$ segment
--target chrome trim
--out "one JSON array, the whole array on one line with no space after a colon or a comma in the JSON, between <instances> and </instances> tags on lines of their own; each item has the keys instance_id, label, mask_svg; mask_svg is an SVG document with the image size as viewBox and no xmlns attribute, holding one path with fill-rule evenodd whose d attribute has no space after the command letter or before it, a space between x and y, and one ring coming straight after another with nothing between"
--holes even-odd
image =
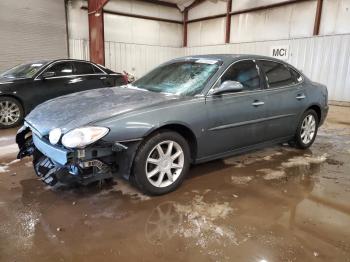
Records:
<instances>
[{"instance_id":1,"label":"chrome trim","mask_svg":"<svg viewBox=\"0 0 350 262\"><path fill-rule=\"evenodd\" d=\"M253 102L252 105L255 106L260 106L265 104L265 102L261 101L255 101L257 102Z\"/></svg>"},{"instance_id":2,"label":"chrome trim","mask_svg":"<svg viewBox=\"0 0 350 262\"><path fill-rule=\"evenodd\" d=\"M263 58L263 59L258 58L252 59L254 58L245 58L243 59L237 60L230 64L218 78L210 88L207 93L207 94L203 95L207 98L210 97L220 97L228 95L234 95L251 93L265 91L269 91L283 89L291 87L295 87L295 86L303 84L305 80L304 76L295 68L290 65L283 62ZM221 94L220 96L210 94L211 91L228 69L238 62L249 60L250 60L256 63L256 64L259 69L258 68L259 75L262 74L259 65L255 62L258 61L268 61L278 63L291 68L297 72L302 78L302 81L299 82L295 84L280 87L274 88L269 88L269 86L267 82L266 81L267 87L268 88L264 88L250 91L246 91L234 93Z\"/></svg>"},{"instance_id":3,"label":"chrome trim","mask_svg":"<svg viewBox=\"0 0 350 262\"><path fill-rule=\"evenodd\" d=\"M305 99L307 97L303 94L301 95L296 96L296 99L301 100L301 99Z\"/></svg>"},{"instance_id":4,"label":"chrome trim","mask_svg":"<svg viewBox=\"0 0 350 262\"><path fill-rule=\"evenodd\" d=\"M72 78L76 77L89 76L91 75L96 76L105 76L105 74L101 74L103 73L99 74L85 74L71 75L61 76L57 76L45 78L47 80L53 79L66 78ZM40 80L42 79L34 79L35 81Z\"/></svg>"},{"instance_id":5,"label":"chrome trim","mask_svg":"<svg viewBox=\"0 0 350 262\"><path fill-rule=\"evenodd\" d=\"M286 117L293 116L297 114L285 114L283 115L279 115L271 117L262 118L254 120L245 121L236 123L228 124L214 127L207 129L210 131L215 131L225 129L242 126L252 124L254 124L266 121L273 120Z\"/></svg>"},{"instance_id":6,"label":"chrome trim","mask_svg":"<svg viewBox=\"0 0 350 262\"><path fill-rule=\"evenodd\" d=\"M143 138L134 138L136 139L123 140L119 140L114 143L121 143L134 142L143 140Z\"/></svg>"},{"instance_id":7,"label":"chrome trim","mask_svg":"<svg viewBox=\"0 0 350 262\"><path fill-rule=\"evenodd\" d=\"M92 63L88 61L84 61L68 59L63 59L61 60L55 61L48 64L43 70L43 71L38 74L34 79L35 80L42 80L38 78L40 77L40 76L54 65L57 63L64 62L78 62L87 63L95 67L97 67L101 71L104 73L90 74L82 74L78 75L60 76L55 78L68 77L77 76L94 75L108 75L104 70L99 67L98 67ZM48 79L52 79L53 77L51 78L46 78Z\"/></svg>"}]
</instances>

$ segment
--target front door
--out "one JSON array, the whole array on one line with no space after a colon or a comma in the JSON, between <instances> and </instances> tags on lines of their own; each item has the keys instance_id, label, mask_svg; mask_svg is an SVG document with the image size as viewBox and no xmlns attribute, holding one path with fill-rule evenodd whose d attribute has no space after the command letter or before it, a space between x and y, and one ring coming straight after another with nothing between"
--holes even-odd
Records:
<instances>
[{"instance_id":1,"label":"front door","mask_svg":"<svg viewBox=\"0 0 350 262\"><path fill-rule=\"evenodd\" d=\"M220 85L226 81L235 81L243 84L243 90L238 92L230 93L225 93L217 95L208 95L206 99L206 106L208 114L209 123L206 135L207 142L204 151L207 156L221 155L223 153L229 153L234 150L257 144L265 140L265 131L264 120L266 117L266 95L262 87L262 80L259 73L259 68L253 60L244 60L233 63L213 88L220 88Z\"/></svg>"}]
</instances>

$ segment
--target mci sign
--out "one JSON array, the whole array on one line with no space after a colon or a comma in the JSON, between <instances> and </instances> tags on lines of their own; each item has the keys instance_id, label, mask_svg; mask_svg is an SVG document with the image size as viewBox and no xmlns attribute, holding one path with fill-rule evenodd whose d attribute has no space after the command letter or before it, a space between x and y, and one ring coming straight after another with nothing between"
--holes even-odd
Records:
<instances>
[{"instance_id":1,"label":"mci sign","mask_svg":"<svg viewBox=\"0 0 350 262\"><path fill-rule=\"evenodd\" d=\"M289 56L289 46L287 45L282 45L278 46L271 46L270 49L270 56L276 58L283 60L287 60Z\"/></svg>"}]
</instances>

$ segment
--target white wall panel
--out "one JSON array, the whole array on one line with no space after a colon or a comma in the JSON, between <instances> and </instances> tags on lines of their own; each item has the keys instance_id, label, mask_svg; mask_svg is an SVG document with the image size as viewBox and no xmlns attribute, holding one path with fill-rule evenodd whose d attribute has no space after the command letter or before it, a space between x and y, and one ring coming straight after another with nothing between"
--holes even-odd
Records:
<instances>
[{"instance_id":1,"label":"white wall panel","mask_svg":"<svg viewBox=\"0 0 350 262\"><path fill-rule=\"evenodd\" d=\"M231 42L241 42L267 40L284 39L290 38L312 36L316 5L316 1L310 1L286 6L282 7L253 12L232 16L231 27Z\"/></svg>"},{"instance_id":2,"label":"white wall panel","mask_svg":"<svg viewBox=\"0 0 350 262\"><path fill-rule=\"evenodd\" d=\"M331 34L339 34L350 33L350 0L324 0L322 12L322 16L320 28L320 34L326 35Z\"/></svg>"},{"instance_id":3,"label":"white wall panel","mask_svg":"<svg viewBox=\"0 0 350 262\"><path fill-rule=\"evenodd\" d=\"M339 101L350 101L350 34L343 35L323 36L285 40L267 41L240 43L236 43L224 45L218 45L186 48L185 54L189 55L215 53L240 53L265 55L269 55L271 46L282 45L289 45L290 51L288 62L300 69L304 72L306 76L313 80L327 85L329 92L329 99Z\"/></svg>"},{"instance_id":4,"label":"white wall panel","mask_svg":"<svg viewBox=\"0 0 350 262\"><path fill-rule=\"evenodd\" d=\"M69 42L69 57L75 59L89 60L89 41L87 40L80 40L70 39Z\"/></svg>"},{"instance_id":5,"label":"white wall panel","mask_svg":"<svg viewBox=\"0 0 350 262\"><path fill-rule=\"evenodd\" d=\"M224 43L225 37L225 18L219 18L215 19L212 19L204 21L196 22L188 24L188 45L191 46L212 45L216 44L220 44Z\"/></svg>"},{"instance_id":6,"label":"white wall panel","mask_svg":"<svg viewBox=\"0 0 350 262\"><path fill-rule=\"evenodd\" d=\"M185 49L173 47L166 47L146 45L133 44L110 42L105 42L105 50L106 66L118 72L122 72L124 70L131 73L137 77L141 76L153 68L164 62L177 57L183 56L184 50Z\"/></svg>"},{"instance_id":7,"label":"white wall panel","mask_svg":"<svg viewBox=\"0 0 350 262\"><path fill-rule=\"evenodd\" d=\"M207 1L205 1L189 10L188 15L189 20L195 19L208 16L226 13L227 3L225 0L218 0L217 2Z\"/></svg>"},{"instance_id":8,"label":"white wall panel","mask_svg":"<svg viewBox=\"0 0 350 262\"><path fill-rule=\"evenodd\" d=\"M157 5L150 3L138 1L128 0L110 0L106 5L104 9L108 11L115 11L134 14L140 15L151 16L160 18L171 19L175 20L182 21L182 15L179 10L175 8Z\"/></svg>"},{"instance_id":9,"label":"white wall panel","mask_svg":"<svg viewBox=\"0 0 350 262\"><path fill-rule=\"evenodd\" d=\"M260 1L254 0L233 0L232 3L232 11L239 11L245 9L257 7L273 4L285 1L286 0L258 0Z\"/></svg>"},{"instance_id":10,"label":"white wall panel","mask_svg":"<svg viewBox=\"0 0 350 262\"><path fill-rule=\"evenodd\" d=\"M149 20L116 15L112 14L108 14L104 13L105 35L105 41L129 43L145 44L150 45L157 45L179 47L182 45L182 25L178 24L163 22Z\"/></svg>"},{"instance_id":11,"label":"white wall panel","mask_svg":"<svg viewBox=\"0 0 350 262\"><path fill-rule=\"evenodd\" d=\"M68 4L68 8L67 12L68 18L68 29L69 39L82 39L87 40L89 39L88 18L87 12L86 10L82 10L81 7L82 6L84 2L79 0L80 1L69 1Z\"/></svg>"}]
</instances>

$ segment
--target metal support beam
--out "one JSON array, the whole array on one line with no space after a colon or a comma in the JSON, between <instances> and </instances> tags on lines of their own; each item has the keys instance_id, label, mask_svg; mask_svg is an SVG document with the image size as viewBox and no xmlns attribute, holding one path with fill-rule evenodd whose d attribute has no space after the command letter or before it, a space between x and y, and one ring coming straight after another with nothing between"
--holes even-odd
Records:
<instances>
[{"instance_id":1,"label":"metal support beam","mask_svg":"<svg viewBox=\"0 0 350 262\"><path fill-rule=\"evenodd\" d=\"M90 60L96 63L104 65L105 63L104 37L104 30L103 9L104 5L110 0L88 0L88 11L89 33L89 40Z\"/></svg>"},{"instance_id":2,"label":"metal support beam","mask_svg":"<svg viewBox=\"0 0 350 262\"><path fill-rule=\"evenodd\" d=\"M231 22L231 14L230 14L232 10L231 11L232 7L232 0L227 0L227 4L226 19L226 28L225 39L225 43L229 43L230 41Z\"/></svg>"},{"instance_id":3,"label":"metal support beam","mask_svg":"<svg viewBox=\"0 0 350 262\"><path fill-rule=\"evenodd\" d=\"M188 25L188 9L185 9L183 13L183 47L187 47L187 39L188 31L187 33Z\"/></svg>"},{"instance_id":4,"label":"metal support beam","mask_svg":"<svg viewBox=\"0 0 350 262\"><path fill-rule=\"evenodd\" d=\"M323 3L323 0L317 0L317 6L314 25L313 35L318 35L319 33L321 19Z\"/></svg>"}]
</instances>

